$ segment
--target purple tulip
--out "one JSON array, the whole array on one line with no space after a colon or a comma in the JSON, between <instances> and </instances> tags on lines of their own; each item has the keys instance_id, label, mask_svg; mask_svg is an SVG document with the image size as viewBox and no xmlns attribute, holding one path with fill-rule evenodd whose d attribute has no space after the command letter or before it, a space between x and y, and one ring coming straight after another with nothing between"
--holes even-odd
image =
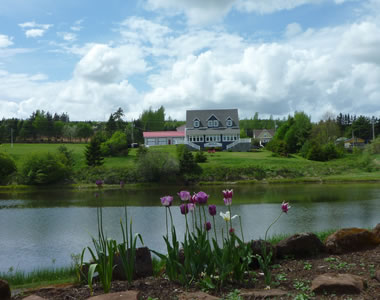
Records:
<instances>
[{"instance_id":1,"label":"purple tulip","mask_svg":"<svg viewBox=\"0 0 380 300\"><path fill-rule=\"evenodd\" d=\"M190 192L186 191L180 191L178 194L180 198L182 201L186 201L190 200L191 197Z\"/></svg>"},{"instance_id":2,"label":"purple tulip","mask_svg":"<svg viewBox=\"0 0 380 300\"><path fill-rule=\"evenodd\" d=\"M102 186L104 182L103 180L96 180L95 184L99 187L103 187Z\"/></svg>"},{"instance_id":3,"label":"purple tulip","mask_svg":"<svg viewBox=\"0 0 380 300\"><path fill-rule=\"evenodd\" d=\"M224 190L222 191L224 198L228 199L232 199L233 195L233 189L229 190Z\"/></svg>"},{"instance_id":4,"label":"purple tulip","mask_svg":"<svg viewBox=\"0 0 380 300\"><path fill-rule=\"evenodd\" d=\"M194 211L195 209L195 204L193 203L189 203L188 202L187 207L189 211Z\"/></svg>"},{"instance_id":5,"label":"purple tulip","mask_svg":"<svg viewBox=\"0 0 380 300\"><path fill-rule=\"evenodd\" d=\"M217 212L216 211L216 206L214 205L209 205L209 213L211 216L215 216Z\"/></svg>"},{"instance_id":6,"label":"purple tulip","mask_svg":"<svg viewBox=\"0 0 380 300\"><path fill-rule=\"evenodd\" d=\"M189 210L187 204L181 204L180 207L181 214L185 215L187 214Z\"/></svg>"},{"instance_id":7,"label":"purple tulip","mask_svg":"<svg viewBox=\"0 0 380 300\"><path fill-rule=\"evenodd\" d=\"M226 206L230 206L232 203L232 198L225 198L223 199Z\"/></svg>"},{"instance_id":8,"label":"purple tulip","mask_svg":"<svg viewBox=\"0 0 380 300\"><path fill-rule=\"evenodd\" d=\"M189 201L190 199L190 203L196 204L197 203L198 203L197 195L195 194L194 194L190 197Z\"/></svg>"},{"instance_id":9,"label":"purple tulip","mask_svg":"<svg viewBox=\"0 0 380 300\"><path fill-rule=\"evenodd\" d=\"M167 206L165 207L170 207L172 205L173 197L171 196L165 196L161 198L160 197L162 205Z\"/></svg>"},{"instance_id":10,"label":"purple tulip","mask_svg":"<svg viewBox=\"0 0 380 300\"><path fill-rule=\"evenodd\" d=\"M291 208L288 202L283 202L281 206L282 211L286 213L287 213L290 208Z\"/></svg>"},{"instance_id":11,"label":"purple tulip","mask_svg":"<svg viewBox=\"0 0 380 300\"><path fill-rule=\"evenodd\" d=\"M207 203L207 201L209 197L210 196L205 193L206 192L201 191L196 194L197 198L197 202L202 205Z\"/></svg>"},{"instance_id":12,"label":"purple tulip","mask_svg":"<svg viewBox=\"0 0 380 300\"><path fill-rule=\"evenodd\" d=\"M211 224L209 221L205 223L205 227L206 231L212 230L211 229Z\"/></svg>"},{"instance_id":13,"label":"purple tulip","mask_svg":"<svg viewBox=\"0 0 380 300\"><path fill-rule=\"evenodd\" d=\"M232 235L235 233L235 229L234 228L230 228L229 232L231 236Z\"/></svg>"}]
</instances>

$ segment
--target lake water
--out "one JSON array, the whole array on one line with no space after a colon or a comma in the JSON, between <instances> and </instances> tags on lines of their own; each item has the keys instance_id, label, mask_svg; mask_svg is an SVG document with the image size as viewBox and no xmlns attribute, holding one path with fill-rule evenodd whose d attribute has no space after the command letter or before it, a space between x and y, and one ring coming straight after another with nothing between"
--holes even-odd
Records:
<instances>
[{"instance_id":1,"label":"lake water","mask_svg":"<svg viewBox=\"0 0 380 300\"><path fill-rule=\"evenodd\" d=\"M97 235L97 220L96 213L98 205L103 207L103 215L104 229L108 236L121 241L120 218L123 218L124 204L128 205L128 215L132 217L134 231L142 234L145 245L160 252L165 252L162 235L166 234L165 219L165 210L160 203L160 197L167 195L174 195L183 188L177 187L100 190L99 197L95 197L96 191L44 190L31 193L0 193L0 272L6 272L12 267L19 270L28 271L41 267L68 266L71 262L70 254L79 254L84 247L91 245L91 236ZM280 205L282 201L290 202L291 208L271 229L270 234L291 233L348 227L373 227L380 222L380 184L347 184L343 185L326 184L250 185L234 186L232 213L242 217L245 240L262 238L268 225L281 213ZM225 223L219 216L220 211L226 212L221 191L223 187L215 187L187 188L191 192L202 190L210 194L209 203L217 205L218 214L216 218L218 233ZM171 210L178 235L182 237L185 229L185 221L178 208L180 201L176 196ZM238 219L234 219L234 226L239 235Z\"/></svg>"}]
</instances>

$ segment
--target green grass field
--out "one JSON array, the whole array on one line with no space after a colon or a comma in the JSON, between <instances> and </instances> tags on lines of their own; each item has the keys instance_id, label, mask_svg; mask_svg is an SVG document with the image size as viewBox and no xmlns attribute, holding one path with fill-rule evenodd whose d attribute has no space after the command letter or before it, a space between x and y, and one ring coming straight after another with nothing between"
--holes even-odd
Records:
<instances>
[{"instance_id":1,"label":"green grass field","mask_svg":"<svg viewBox=\"0 0 380 300\"><path fill-rule=\"evenodd\" d=\"M221 167L236 169L249 168L247 167L258 168L267 171L273 171L280 170L285 178L288 171L294 174L303 174L302 177L307 178L312 178L316 177L339 181L348 181L356 178L359 180L379 180L380 176L380 155L373 156L375 168L370 172L361 166L361 155L346 154L344 158L334 160L327 162L320 162L307 160L297 155L287 158L273 156L271 152L263 150L256 152L226 152L206 153L207 158L207 162L200 164L204 171L211 173L215 170ZM15 161L18 168L22 166L24 160L28 155L38 152L55 152L61 144L14 144L12 148L10 144L1 144L0 150L11 155ZM135 158L137 149L130 149L129 153L127 157L108 157L104 159L104 167L130 167L134 166L136 162ZM84 153L86 144L64 144L68 149L73 151L73 155L75 160L75 169L78 170L86 166ZM176 146L172 145L170 146L162 146L150 147L148 151L159 151L169 153L171 156L176 157Z\"/></svg>"}]
</instances>

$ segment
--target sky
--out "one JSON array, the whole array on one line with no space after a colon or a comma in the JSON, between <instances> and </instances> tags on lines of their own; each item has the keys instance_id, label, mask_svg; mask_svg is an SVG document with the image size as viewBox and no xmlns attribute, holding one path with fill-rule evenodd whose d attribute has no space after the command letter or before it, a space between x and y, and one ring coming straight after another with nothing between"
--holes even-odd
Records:
<instances>
[{"instance_id":1,"label":"sky","mask_svg":"<svg viewBox=\"0 0 380 300\"><path fill-rule=\"evenodd\" d=\"M144 110L165 107L166 117L183 121L189 109L239 108L239 118L252 118L257 111L260 117L282 118L301 110L317 121L330 114L346 113L380 117L380 0L119 0L0 0L0 118L28 118L34 110L40 109L54 113L68 113L71 120L93 120L104 121L120 107L124 110L126 121L138 118Z\"/></svg>"}]
</instances>

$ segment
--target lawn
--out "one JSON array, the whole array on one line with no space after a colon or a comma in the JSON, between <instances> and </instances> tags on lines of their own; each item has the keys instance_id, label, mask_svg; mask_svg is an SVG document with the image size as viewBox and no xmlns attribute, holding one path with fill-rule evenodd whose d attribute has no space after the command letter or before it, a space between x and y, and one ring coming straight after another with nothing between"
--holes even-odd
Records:
<instances>
[{"instance_id":1,"label":"lawn","mask_svg":"<svg viewBox=\"0 0 380 300\"><path fill-rule=\"evenodd\" d=\"M378 167L370 172L361 166L361 155L346 154L344 158L334 160L327 162L320 162L307 160L297 155L288 158L272 156L272 152L263 150L255 152L226 152L206 153L207 158L207 162L200 164L206 173L211 173L220 167L233 169L258 168L270 172L280 170L284 174L290 173L295 174L303 174L304 177L325 177L334 180L349 180L353 177L357 177L362 180L371 180L379 177L379 172ZM22 166L24 158L33 153L50 152L55 152L61 144L14 144L12 148L10 144L1 144L0 150L9 153L15 161L18 168ZM130 149L129 153L127 157L110 157L104 159L104 167L130 167L135 165L137 149ZM84 153L86 144L64 144L68 149L73 151L73 155L75 160L75 169L78 170L86 166ZM169 146L160 146L150 147L148 151L156 151L165 152L176 158L176 145ZM380 155L374 156L375 160L375 164L380 165Z\"/></svg>"}]
</instances>

